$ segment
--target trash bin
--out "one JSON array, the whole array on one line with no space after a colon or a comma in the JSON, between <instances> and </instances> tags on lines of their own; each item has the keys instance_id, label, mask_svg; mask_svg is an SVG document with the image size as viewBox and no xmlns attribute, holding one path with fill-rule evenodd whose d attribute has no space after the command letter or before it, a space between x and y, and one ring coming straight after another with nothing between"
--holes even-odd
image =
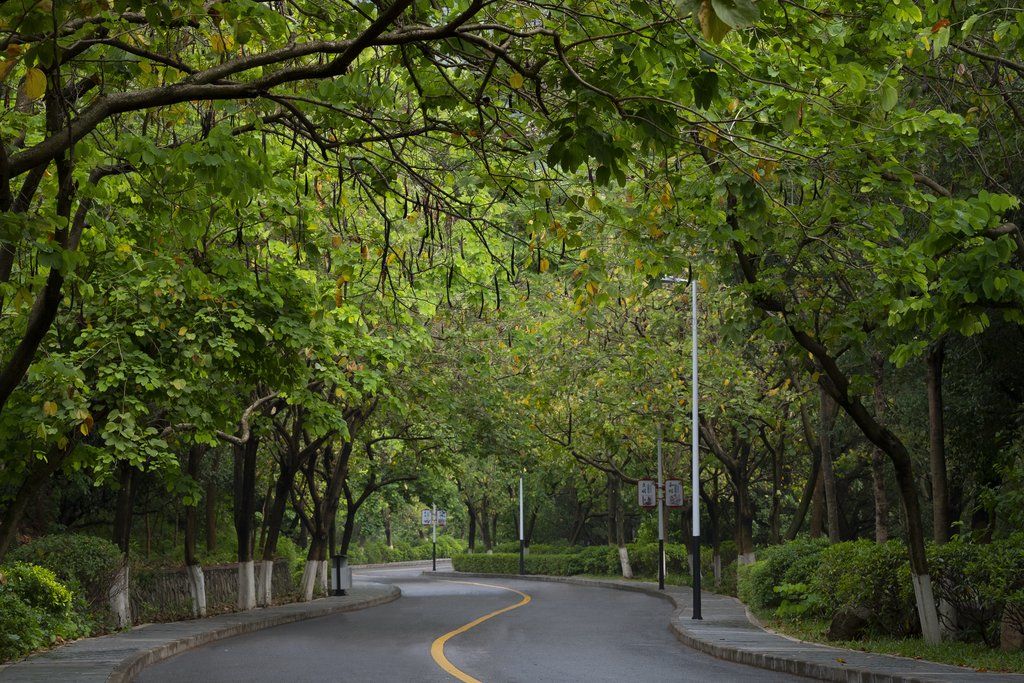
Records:
<instances>
[{"instance_id":1,"label":"trash bin","mask_svg":"<svg viewBox=\"0 0 1024 683\"><path fill-rule=\"evenodd\" d=\"M331 596L345 596L347 590L351 589L352 583L352 571L347 561L347 556L343 555L335 555L333 558L333 566L331 586Z\"/></svg>"}]
</instances>

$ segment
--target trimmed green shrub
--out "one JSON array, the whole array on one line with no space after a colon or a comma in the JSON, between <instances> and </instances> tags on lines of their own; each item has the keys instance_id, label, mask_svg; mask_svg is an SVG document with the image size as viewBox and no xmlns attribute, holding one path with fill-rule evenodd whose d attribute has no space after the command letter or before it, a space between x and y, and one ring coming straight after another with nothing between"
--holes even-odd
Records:
<instances>
[{"instance_id":1,"label":"trimmed green shrub","mask_svg":"<svg viewBox=\"0 0 1024 683\"><path fill-rule=\"evenodd\" d=\"M913 631L917 625L910 571L905 547L898 540L880 544L870 540L863 539L830 545L821 552L819 565L810 584L810 591L821 597L821 613L829 618L841 609L861 607L868 608L872 615L869 628L878 633L890 635L904 635Z\"/></svg>"},{"instance_id":2,"label":"trimmed green shrub","mask_svg":"<svg viewBox=\"0 0 1024 683\"><path fill-rule=\"evenodd\" d=\"M19 562L0 568L0 662L18 657L62 639L76 637L82 634L84 630L71 611L73 593L57 581L55 574L46 568Z\"/></svg>"},{"instance_id":3,"label":"trimmed green shrub","mask_svg":"<svg viewBox=\"0 0 1024 683\"><path fill-rule=\"evenodd\" d=\"M85 534L56 534L40 537L11 551L8 560L26 562L51 570L61 582L68 586L74 593L82 595L94 610L105 610L107 596L112 579L121 562L121 554L117 546L105 539Z\"/></svg>"},{"instance_id":4,"label":"trimmed green shrub","mask_svg":"<svg viewBox=\"0 0 1024 683\"><path fill-rule=\"evenodd\" d=\"M813 539L802 537L781 545L768 547L758 552L758 559L754 564L737 567L737 593L742 601L755 609L779 608L785 598L774 588L787 584L794 585L805 584L809 586L820 563L822 551L829 546L826 538ZM790 593L789 600L794 597Z\"/></svg>"},{"instance_id":5,"label":"trimmed green shrub","mask_svg":"<svg viewBox=\"0 0 1024 683\"><path fill-rule=\"evenodd\" d=\"M0 662L12 660L47 644L43 615L29 606L12 593L0 591Z\"/></svg>"},{"instance_id":6,"label":"trimmed green shrub","mask_svg":"<svg viewBox=\"0 0 1024 683\"><path fill-rule=\"evenodd\" d=\"M454 570L475 573L517 574L519 569L519 553L494 553L492 554L464 554L452 556ZM531 555L525 557L525 569L527 574L540 574L558 576L569 576L576 573L574 565L574 555Z\"/></svg>"},{"instance_id":7,"label":"trimmed green shrub","mask_svg":"<svg viewBox=\"0 0 1024 683\"><path fill-rule=\"evenodd\" d=\"M574 556L573 565L574 573L583 574L619 574L621 570L617 547L609 546L591 546L581 548Z\"/></svg>"},{"instance_id":8,"label":"trimmed green shrub","mask_svg":"<svg viewBox=\"0 0 1024 683\"><path fill-rule=\"evenodd\" d=\"M951 604L955 609L957 617L956 624L946 625L956 627L960 639L984 642L991 647L998 647L1000 640L1000 626L1004 613L1010 620L1017 619L1024 627L1024 534L1020 533L988 544L973 543L963 538L955 538L943 545L931 545L928 549L929 563L936 598Z\"/></svg>"},{"instance_id":9,"label":"trimmed green shrub","mask_svg":"<svg viewBox=\"0 0 1024 683\"><path fill-rule=\"evenodd\" d=\"M63 617L69 615L72 603L72 592L58 581L54 573L47 568L20 562L16 562L3 568L2 573L3 579L0 591L15 595L30 607L53 617Z\"/></svg>"}]
</instances>

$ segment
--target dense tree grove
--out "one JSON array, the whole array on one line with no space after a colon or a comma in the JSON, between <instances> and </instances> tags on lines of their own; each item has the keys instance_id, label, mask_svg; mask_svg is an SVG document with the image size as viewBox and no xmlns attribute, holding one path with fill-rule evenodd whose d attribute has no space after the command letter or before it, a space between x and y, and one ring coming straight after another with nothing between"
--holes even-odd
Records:
<instances>
[{"instance_id":1,"label":"dense tree grove","mask_svg":"<svg viewBox=\"0 0 1024 683\"><path fill-rule=\"evenodd\" d=\"M281 599L271 590L274 559L304 560L297 592L308 601L326 580L325 561L336 552L355 558L392 557L388 549L424 540L417 510L436 502L450 512L447 534L487 553L516 538L516 494L520 475L527 491L526 544L611 545L630 576L629 543L654 539L654 515L636 507L635 482L655 473L655 448L660 437L669 472L687 480L687 493L701 498L705 542L717 577L726 562L751 563L763 548L802 536L901 543L909 563L919 628L937 640L956 607L931 583L938 547L954 538L984 545L1009 537L1024 526L1024 11L1015 2L686 0L644 3L455 0L8 0L0 4L0 563L44 537L71 532L100 536L117 545L122 583L155 567L187 567L194 614L205 614L203 565L236 562L239 610ZM689 371L690 281L698 288L701 490L689 492L691 374ZM669 541L690 542L688 511L669 515Z\"/></svg>"}]
</instances>

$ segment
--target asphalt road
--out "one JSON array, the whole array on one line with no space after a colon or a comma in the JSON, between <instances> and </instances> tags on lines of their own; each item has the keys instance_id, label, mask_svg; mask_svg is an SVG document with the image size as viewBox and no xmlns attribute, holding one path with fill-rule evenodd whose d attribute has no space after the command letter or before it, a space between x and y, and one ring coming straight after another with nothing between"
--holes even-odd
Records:
<instances>
[{"instance_id":1,"label":"asphalt road","mask_svg":"<svg viewBox=\"0 0 1024 683\"><path fill-rule=\"evenodd\" d=\"M319 681L430 681L477 680L487 683L593 681L646 681L755 682L805 680L721 661L682 646L668 629L669 604L639 593L553 583L489 579L468 579L464 582L423 578L421 568L364 570L357 578L400 585L404 597L382 606L290 624L214 643L182 654L142 671L138 682ZM486 615L524 602L451 636L441 647L434 641Z\"/></svg>"}]
</instances>

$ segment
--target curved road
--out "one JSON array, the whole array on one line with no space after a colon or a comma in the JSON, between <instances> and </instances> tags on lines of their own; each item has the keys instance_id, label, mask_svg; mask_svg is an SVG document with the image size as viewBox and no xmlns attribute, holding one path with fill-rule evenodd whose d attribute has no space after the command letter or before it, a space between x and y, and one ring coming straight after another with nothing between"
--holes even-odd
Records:
<instances>
[{"instance_id":1,"label":"curved road","mask_svg":"<svg viewBox=\"0 0 1024 683\"><path fill-rule=\"evenodd\" d=\"M137 680L145 683L192 681L288 681L480 681L488 683L520 682L631 681L769 682L803 680L767 671L724 662L682 646L668 629L670 606L664 601L638 593L554 583L492 579L441 580L423 577L418 568L365 570L356 574L361 579L400 585L403 597L386 605L299 622L228 639L178 655L143 671ZM493 616L464 629L469 624L495 612Z\"/></svg>"}]
</instances>

